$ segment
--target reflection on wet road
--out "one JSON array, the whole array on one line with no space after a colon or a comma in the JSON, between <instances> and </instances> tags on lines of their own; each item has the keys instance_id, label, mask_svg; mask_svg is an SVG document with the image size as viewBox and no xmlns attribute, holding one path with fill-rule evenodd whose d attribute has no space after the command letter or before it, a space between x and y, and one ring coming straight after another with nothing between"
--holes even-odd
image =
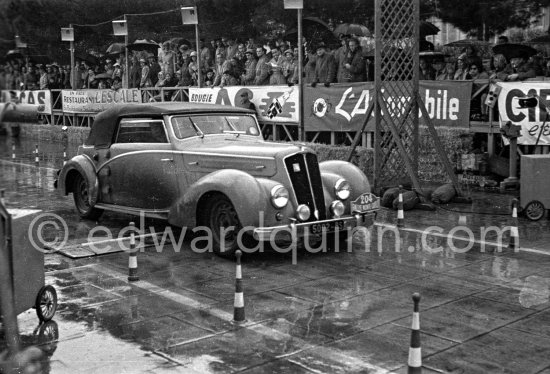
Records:
<instances>
[{"instance_id":1,"label":"reflection on wet road","mask_svg":"<svg viewBox=\"0 0 550 374\"><path fill-rule=\"evenodd\" d=\"M45 352L44 371L54 373L97 372L273 373L369 373L406 372L412 307L411 294L418 291L422 296L421 306L422 352L425 372L476 373L542 373L550 370L550 257L525 253L481 251L478 244L465 253L451 251L444 238L429 237L430 246L444 248L439 253L432 253L422 248L420 235L405 230L401 233L399 253L394 250L395 238L384 234L378 247L378 231L372 228L370 233L356 234L351 252L310 253L299 251L296 264L292 264L292 254L269 252L246 256L243 261L246 324L232 324L235 283L235 264L208 253L193 253L187 240L179 253L168 244L160 254L151 245L138 254L140 282L127 282L128 256L123 252L72 260L57 253L46 255L46 283L56 286L59 296L59 310L51 324L39 326L33 310L18 316L24 344L36 344ZM98 222L80 220L74 210L71 196L58 196L53 187L55 169L61 165L59 144L42 145L46 151L39 168L33 165L32 142L21 142L21 158L11 161L9 140L0 138L0 188L5 189L8 208L33 208L56 213L68 223L70 243L82 242L94 227L104 225L117 233L135 218L107 212ZM437 218L445 225L451 216L438 211ZM147 223L162 230L164 223L153 220ZM412 225L428 218L410 220Z\"/></svg>"}]
</instances>

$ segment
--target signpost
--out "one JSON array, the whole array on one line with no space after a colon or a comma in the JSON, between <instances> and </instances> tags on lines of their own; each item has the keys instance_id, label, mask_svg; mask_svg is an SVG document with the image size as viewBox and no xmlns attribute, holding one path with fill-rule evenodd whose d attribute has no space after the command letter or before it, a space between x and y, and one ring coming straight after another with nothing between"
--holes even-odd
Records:
<instances>
[{"instance_id":1,"label":"signpost","mask_svg":"<svg viewBox=\"0 0 550 374\"><path fill-rule=\"evenodd\" d=\"M125 80L124 88L129 88L129 79L128 70L129 66L128 55L128 48L127 50L128 42L128 29L127 24L126 13L124 16L124 20L118 20L112 21L113 27L113 31L115 36L124 36L125 38L124 45L125 43L125 55L124 78L124 82Z\"/></svg>"},{"instance_id":2,"label":"signpost","mask_svg":"<svg viewBox=\"0 0 550 374\"><path fill-rule=\"evenodd\" d=\"M195 25L196 49L197 54L198 74L198 84L199 88L202 87L201 57L200 42L199 35L198 20L198 16L196 7L181 7L182 23L184 25Z\"/></svg>"},{"instance_id":3,"label":"signpost","mask_svg":"<svg viewBox=\"0 0 550 374\"><path fill-rule=\"evenodd\" d=\"M71 87L74 88L75 84L75 68L74 45L74 30L71 23L70 23L69 28L61 28L61 40L64 41L69 41L70 43L71 68L71 78L70 76Z\"/></svg>"},{"instance_id":4,"label":"signpost","mask_svg":"<svg viewBox=\"0 0 550 374\"><path fill-rule=\"evenodd\" d=\"M298 73L299 77L298 81L299 89L299 138L302 142L306 140L304 120L303 117L303 71L302 73L303 65L302 23L302 18L303 0L284 0L284 9L297 9L298 38L297 42L298 52Z\"/></svg>"}]
</instances>

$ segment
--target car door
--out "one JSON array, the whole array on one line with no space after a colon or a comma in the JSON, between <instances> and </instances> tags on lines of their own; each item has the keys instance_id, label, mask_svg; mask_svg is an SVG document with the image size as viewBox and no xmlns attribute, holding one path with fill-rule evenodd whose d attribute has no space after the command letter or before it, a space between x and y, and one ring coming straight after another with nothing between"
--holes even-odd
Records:
<instances>
[{"instance_id":1,"label":"car door","mask_svg":"<svg viewBox=\"0 0 550 374\"><path fill-rule=\"evenodd\" d=\"M102 202L124 207L156 212L167 210L175 200L179 194L177 182L173 150L162 119L148 119L130 118L122 119L119 123L114 142L111 146L109 154L109 160L104 163L98 171L101 186Z\"/></svg>"}]
</instances>

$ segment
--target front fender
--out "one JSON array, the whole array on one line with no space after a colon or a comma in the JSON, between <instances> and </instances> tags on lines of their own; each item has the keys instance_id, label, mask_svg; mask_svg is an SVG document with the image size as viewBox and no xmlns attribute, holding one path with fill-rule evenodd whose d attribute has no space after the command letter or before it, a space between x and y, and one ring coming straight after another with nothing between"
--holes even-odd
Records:
<instances>
[{"instance_id":1,"label":"front fender","mask_svg":"<svg viewBox=\"0 0 550 374\"><path fill-rule=\"evenodd\" d=\"M97 203L99 195L99 186L94 164L93 164L91 160L85 156L81 155L77 155L67 162L67 163L61 170L58 177L57 187L64 196L73 191L73 183L74 179L78 173L85 177L88 182L89 189L88 194L91 207Z\"/></svg>"},{"instance_id":2,"label":"front fender","mask_svg":"<svg viewBox=\"0 0 550 374\"><path fill-rule=\"evenodd\" d=\"M269 198L266 193L266 190L258 180L246 172L232 169L223 169L204 176L189 188L185 193L171 208L168 217L168 222L174 226L183 227L197 227L197 210L204 199L210 193L221 193L225 195L229 198L233 205L243 226L257 226L258 222L258 211L265 211L269 202Z\"/></svg>"},{"instance_id":3,"label":"front fender","mask_svg":"<svg viewBox=\"0 0 550 374\"><path fill-rule=\"evenodd\" d=\"M334 196L333 186L336 181L334 176L338 176L346 179L351 184L351 194L349 200L354 200L363 193L367 192L371 192L371 186L368 179L361 169L351 163L337 160L323 161L319 165L325 188L328 189L327 192Z\"/></svg>"}]
</instances>

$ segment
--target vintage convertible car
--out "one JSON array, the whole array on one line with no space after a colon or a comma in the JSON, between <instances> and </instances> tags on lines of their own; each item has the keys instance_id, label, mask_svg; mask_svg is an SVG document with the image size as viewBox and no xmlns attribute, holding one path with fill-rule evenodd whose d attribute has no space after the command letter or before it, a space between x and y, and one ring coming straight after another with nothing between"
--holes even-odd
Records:
<instances>
[{"instance_id":1,"label":"vintage convertible car","mask_svg":"<svg viewBox=\"0 0 550 374\"><path fill-rule=\"evenodd\" d=\"M368 179L360 169L350 163L339 161L318 162L316 154L309 148L292 144L267 142L263 139L254 111L226 106L188 103L122 104L98 114L85 144L79 147L78 152L59 172L56 187L65 195L73 193L76 209L82 218L96 219L105 210L166 219L171 225L189 228L200 226L209 228L212 233L213 251L219 254L231 255L239 246L242 237L246 236L254 241L286 241L310 235L331 234L331 240L345 239L344 231L352 227L371 225L379 205L379 198L372 194Z\"/></svg>"}]
</instances>

